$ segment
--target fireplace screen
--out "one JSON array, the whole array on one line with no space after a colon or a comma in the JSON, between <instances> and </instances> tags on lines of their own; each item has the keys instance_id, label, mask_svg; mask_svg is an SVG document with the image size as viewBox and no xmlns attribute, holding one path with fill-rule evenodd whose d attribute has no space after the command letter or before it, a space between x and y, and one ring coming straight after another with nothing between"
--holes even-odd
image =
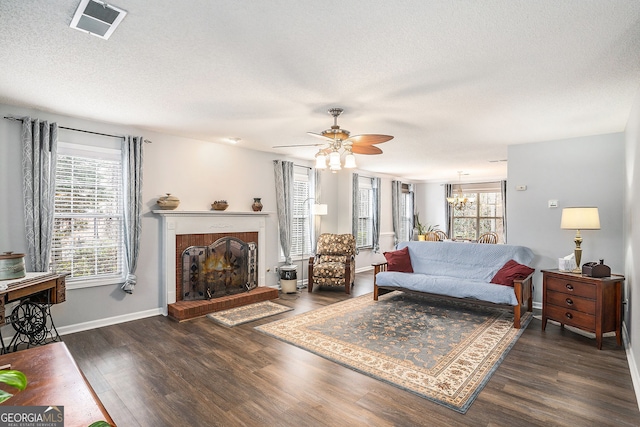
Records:
<instances>
[{"instance_id":1,"label":"fireplace screen","mask_svg":"<svg viewBox=\"0 0 640 427\"><path fill-rule=\"evenodd\" d=\"M255 242L246 242L234 237L224 237L207 246L191 246L185 249L181 256L182 266L183 300L198 300L215 298L247 291L257 287L257 246Z\"/></svg>"}]
</instances>

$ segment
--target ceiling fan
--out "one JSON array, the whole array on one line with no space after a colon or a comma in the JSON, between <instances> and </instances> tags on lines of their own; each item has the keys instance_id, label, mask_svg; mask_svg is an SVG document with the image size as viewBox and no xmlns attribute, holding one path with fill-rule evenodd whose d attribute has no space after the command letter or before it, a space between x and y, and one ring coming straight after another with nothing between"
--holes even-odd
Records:
<instances>
[{"instance_id":1,"label":"ceiling fan","mask_svg":"<svg viewBox=\"0 0 640 427\"><path fill-rule=\"evenodd\" d=\"M382 154L382 150L374 145L386 142L394 138L393 136L377 134L365 134L350 136L349 130L341 129L337 122L337 120L344 110L341 108L332 108L327 111L334 119L334 125L320 133L306 132L310 135L325 140L323 143L311 144L301 144L274 146L273 148L304 146L326 146L320 149L316 155L316 169L327 169L327 157L329 161L328 165L331 171L335 172L341 169L341 158L344 154L344 168L355 168L356 166L354 153L358 154L373 155Z\"/></svg>"}]
</instances>

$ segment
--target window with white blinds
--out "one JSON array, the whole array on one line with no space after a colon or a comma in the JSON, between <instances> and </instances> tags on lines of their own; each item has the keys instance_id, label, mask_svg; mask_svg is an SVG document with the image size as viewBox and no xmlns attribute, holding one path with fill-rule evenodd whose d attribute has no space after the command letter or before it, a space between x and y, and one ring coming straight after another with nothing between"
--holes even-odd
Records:
<instances>
[{"instance_id":1,"label":"window with white blinds","mask_svg":"<svg viewBox=\"0 0 640 427\"><path fill-rule=\"evenodd\" d=\"M311 180L309 176L310 168L294 166L293 222L291 256L294 257L301 257L305 254L309 254L310 250L309 209L310 187Z\"/></svg>"},{"instance_id":2,"label":"window with white blinds","mask_svg":"<svg viewBox=\"0 0 640 427\"><path fill-rule=\"evenodd\" d=\"M360 177L358 185L358 202L359 206L358 217L358 230L356 240L356 244L358 248L369 248L373 246L373 183L371 178L364 177Z\"/></svg>"},{"instance_id":3,"label":"window with white blinds","mask_svg":"<svg viewBox=\"0 0 640 427\"><path fill-rule=\"evenodd\" d=\"M402 184L402 192L400 200L400 230L398 237L399 241L408 241L412 240L413 232L413 219L414 205L413 201L414 199L410 184Z\"/></svg>"},{"instance_id":4,"label":"window with white blinds","mask_svg":"<svg viewBox=\"0 0 640 427\"><path fill-rule=\"evenodd\" d=\"M54 223L54 233L51 257L51 271L69 273L67 280L71 283L80 281L96 285L104 283L114 283L124 277L122 166L120 150L72 144L62 142L58 144L56 176Z\"/></svg>"}]
</instances>

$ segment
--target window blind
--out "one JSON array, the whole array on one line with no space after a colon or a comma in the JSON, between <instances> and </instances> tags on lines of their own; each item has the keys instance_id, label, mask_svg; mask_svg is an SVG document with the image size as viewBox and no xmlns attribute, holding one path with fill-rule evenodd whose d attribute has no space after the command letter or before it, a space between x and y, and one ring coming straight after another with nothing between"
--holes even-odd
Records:
<instances>
[{"instance_id":1,"label":"window blind","mask_svg":"<svg viewBox=\"0 0 640 427\"><path fill-rule=\"evenodd\" d=\"M123 276L123 213L122 168L119 150L69 144L60 142L58 148L56 178L56 189L54 211L54 233L51 260L52 271L69 273L68 280L111 278Z\"/></svg>"},{"instance_id":2,"label":"window blind","mask_svg":"<svg viewBox=\"0 0 640 427\"><path fill-rule=\"evenodd\" d=\"M308 203L310 195L310 189L309 168L294 166L294 182L293 230L291 253L292 255L301 256L306 253L309 253L310 243L310 237L308 215Z\"/></svg>"},{"instance_id":3,"label":"window blind","mask_svg":"<svg viewBox=\"0 0 640 427\"><path fill-rule=\"evenodd\" d=\"M359 203L358 231L356 239L356 244L358 248L371 247L373 244L373 193L372 179L365 177L359 177L358 187Z\"/></svg>"}]
</instances>

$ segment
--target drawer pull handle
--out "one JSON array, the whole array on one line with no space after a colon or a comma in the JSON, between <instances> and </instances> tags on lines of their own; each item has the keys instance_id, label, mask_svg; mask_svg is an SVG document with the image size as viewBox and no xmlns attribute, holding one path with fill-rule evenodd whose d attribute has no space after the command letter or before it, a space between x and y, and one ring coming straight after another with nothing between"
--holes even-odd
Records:
<instances>
[{"instance_id":1,"label":"drawer pull handle","mask_svg":"<svg viewBox=\"0 0 640 427\"><path fill-rule=\"evenodd\" d=\"M568 305L573 305L573 302L571 298L566 298L566 300L565 300Z\"/></svg>"},{"instance_id":2,"label":"drawer pull handle","mask_svg":"<svg viewBox=\"0 0 640 427\"><path fill-rule=\"evenodd\" d=\"M572 319L573 317L571 313L566 313L565 315L568 319Z\"/></svg>"},{"instance_id":3,"label":"drawer pull handle","mask_svg":"<svg viewBox=\"0 0 640 427\"><path fill-rule=\"evenodd\" d=\"M570 284L566 284L566 288L571 291L575 290L574 289L572 285Z\"/></svg>"}]
</instances>

